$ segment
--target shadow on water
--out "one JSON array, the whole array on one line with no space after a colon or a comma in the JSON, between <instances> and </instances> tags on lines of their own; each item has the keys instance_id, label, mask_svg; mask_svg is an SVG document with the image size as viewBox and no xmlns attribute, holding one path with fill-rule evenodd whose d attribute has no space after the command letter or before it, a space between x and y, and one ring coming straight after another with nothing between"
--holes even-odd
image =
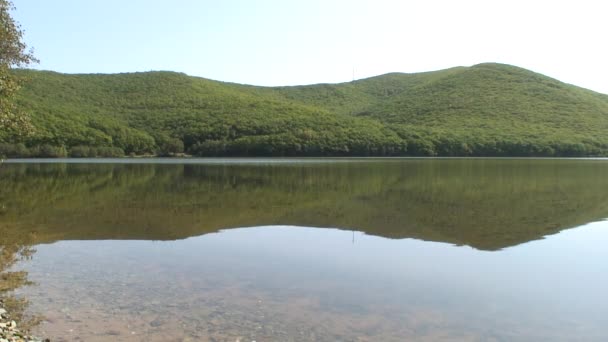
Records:
<instances>
[{"instance_id":1,"label":"shadow on water","mask_svg":"<svg viewBox=\"0 0 608 342\"><path fill-rule=\"evenodd\" d=\"M24 234L32 237L34 244L64 240L119 239L170 240L190 237L229 228L265 225L296 225L359 230L368 234L397 239L411 238L471 246L481 250L496 250L538 239L565 229L608 217L608 162L575 160L399 160L350 163L287 163L263 165L145 164L7 164L0 168L0 219L6 231L2 240L19 243Z\"/></svg>"}]
</instances>

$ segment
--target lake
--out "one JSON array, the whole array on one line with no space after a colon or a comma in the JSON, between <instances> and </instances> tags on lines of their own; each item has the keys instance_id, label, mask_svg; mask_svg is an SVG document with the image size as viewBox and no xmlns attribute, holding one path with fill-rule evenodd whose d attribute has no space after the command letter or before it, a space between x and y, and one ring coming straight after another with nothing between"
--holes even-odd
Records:
<instances>
[{"instance_id":1,"label":"lake","mask_svg":"<svg viewBox=\"0 0 608 342\"><path fill-rule=\"evenodd\" d=\"M608 341L608 159L352 159L150 159L13 161L0 165L0 272L14 304L14 312L43 319L32 323L34 333L55 341L525 341Z\"/></svg>"}]
</instances>

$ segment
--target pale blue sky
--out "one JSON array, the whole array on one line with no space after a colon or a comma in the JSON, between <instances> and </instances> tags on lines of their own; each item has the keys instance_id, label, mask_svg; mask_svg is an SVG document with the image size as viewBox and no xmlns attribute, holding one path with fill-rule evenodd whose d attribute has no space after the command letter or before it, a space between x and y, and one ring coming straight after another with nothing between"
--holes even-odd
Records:
<instances>
[{"instance_id":1,"label":"pale blue sky","mask_svg":"<svg viewBox=\"0 0 608 342\"><path fill-rule=\"evenodd\" d=\"M25 39L42 62L35 68L71 73L105 73L159 70L172 70L223 81L262 85L286 85L350 81L353 77L362 78L389 72L419 72L484 62L503 62L534 70L567 82L608 94L608 49L605 35L608 31L608 6L602 0L554 1L513 0L509 1L475 0L444 1L438 0L415 1L401 0L307 0L303 1L275 0L172 0L13 0L18 10L13 14L26 32Z\"/></svg>"}]
</instances>

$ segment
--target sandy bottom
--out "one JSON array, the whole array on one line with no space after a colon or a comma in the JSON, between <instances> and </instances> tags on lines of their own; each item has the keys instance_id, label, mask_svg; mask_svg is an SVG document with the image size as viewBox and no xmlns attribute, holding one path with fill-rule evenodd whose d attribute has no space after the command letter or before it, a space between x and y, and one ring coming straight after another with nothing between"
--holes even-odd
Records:
<instances>
[{"instance_id":1,"label":"sandy bottom","mask_svg":"<svg viewBox=\"0 0 608 342\"><path fill-rule=\"evenodd\" d=\"M389 307L359 308L341 308L338 303L328 303L328 298L292 295L288 298L266 292L234 287L217 290L203 290L187 299L169 298L163 296L163 300L135 301L122 300L119 296L110 296L104 301L94 295L69 297L64 294L51 295L56 289L47 289L45 297L58 299L47 301L46 309L40 304L32 304L31 310L42 313L47 320L35 332L54 341L282 341L400 341L405 338L416 341L478 341L479 336L459 332L457 327L450 328L448 323L439 312L419 311L408 316Z\"/></svg>"},{"instance_id":2,"label":"sandy bottom","mask_svg":"<svg viewBox=\"0 0 608 342\"><path fill-rule=\"evenodd\" d=\"M497 259L467 273L468 268L446 267L446 260L455 260L453 254L432 260L432 252L466 253L466 250L438 245L436 250L428 250L435 245L413 241L396 243L389 257L379 255L382 249L371 246L367 253L346 241L340 250L343 234L336 231L336 246L311 249L319 244L318 231L311 231L312 244L274 243L272 248L252 243L263 230L248 230L233 234L227 234L170 243L138 242L68 242L39 247L32 260L23 265L36 285L21 288L17 294L30 300L30 313L44 316L46 320L33 331L36 335L58 341L354 341L571 341L606 341L605 302L584 300L585 292L565 292L554 286L555 282L541 284L536 292L515 290L512 276L490 278ZM269 230L268 236L279 239L281 232L291 238L293 231ZM556 294L575 293L569 297L554 295L548 284L559 290ZM440 260L444 265L440 269L433 260ZM295 236L301 241L306 230ZM425 252L428 260L416 257Z\"/></svg>"}]
</instances>

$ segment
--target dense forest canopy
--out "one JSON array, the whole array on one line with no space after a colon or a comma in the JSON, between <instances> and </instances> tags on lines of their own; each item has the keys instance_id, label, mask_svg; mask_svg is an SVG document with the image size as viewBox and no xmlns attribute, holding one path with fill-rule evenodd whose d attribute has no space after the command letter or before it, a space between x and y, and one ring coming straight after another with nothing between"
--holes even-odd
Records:
<instances>
[{"instance_id":1,"label":"dense forest canopy","mask_svg":"<svg viewBox=\"0 0 608 342\"><path fill-rule=\"evenodd\" d=\"M490 63L417 74L389 74L347 83L284 87L260 87L226 83L170 72L71 75L45 71L17 70L13 74L30 80L19 93L18 105L30 114L36 133L25 137L18 137L5 130L0 133L0 154L12 157L84 157L156 154L167 155L186 153L198 156L513 156L608 156L608 96L570 85L518 67Z\"/></svg>"}]
</instances>

